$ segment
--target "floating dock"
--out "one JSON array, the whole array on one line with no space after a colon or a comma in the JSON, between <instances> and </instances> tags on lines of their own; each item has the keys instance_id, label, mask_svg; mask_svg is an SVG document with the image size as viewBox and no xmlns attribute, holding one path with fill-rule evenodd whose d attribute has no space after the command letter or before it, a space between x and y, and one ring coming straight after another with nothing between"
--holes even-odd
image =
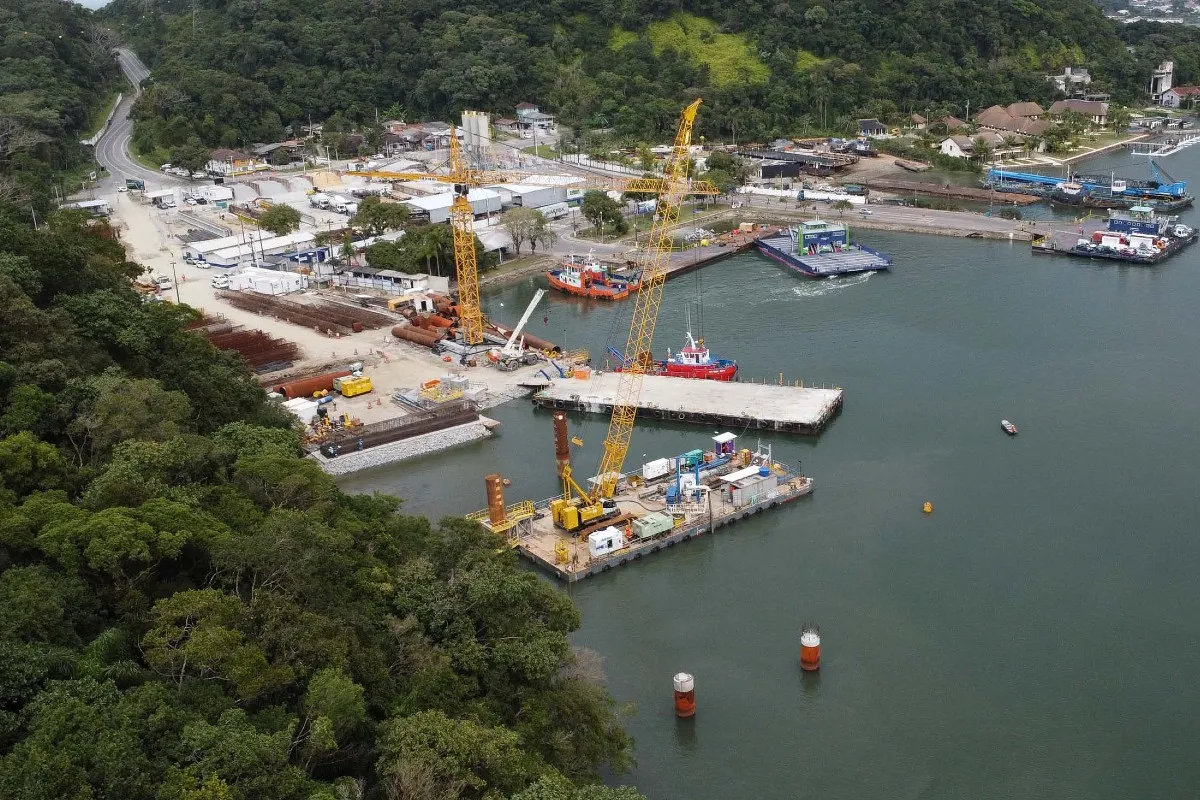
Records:
<instances>
[{"instance_id":1,"label":"floating dock","mask_svg":"<svg viewBox=\"0 0 1200 800\"><path fill-rule=\"evenodd\" d=\"M844 394L840 388L813 388L798 386L726 382L646 375L643 380L639 404L639 418L656 419L817 435L841 408ZM559 379L533 396L533 403L544 408L611 414L617 391L620 374L613 372L594 372L587 380Z\"/></svg>"},{"instance_id":2,"label":"floating dock","mask_svg":"<svg viewBox=\"0 0 1200 800\"><path fill-rule=\"evenodd\" d=\"M535 516L530 519L528 532L515 537L515 548L520 554L551 575L567 583L572 583L642 559L646 556L671 548L680 543L711 534L736 522L810 494L813 490L812 478L781 472L777 488L750 503L735 506L726 493L712 492L712 514L706 507L679 519L679 524L666 533L647 539L633 540L624 548L599 556L591 555L588 542L556 528L552 523L547 501L534 505ZM622 512L640 516L650 512L664 511L667 507L662 497L642 499L632 493L617 497L617 504Z\"/></svg>"},{"instance_id":3,"label":"floating dock","mask_svg":"<svg viewBox=\"0 0 1200 800\"><path fill-rule=\"evenodd\" d=\"M810 253L801 251L797 246L798 235L786 232L778 236L755 240L755 246L759 252L788 268L806 277L822 277L888 270L892 264L891 258L868 247L858 244L847 246L835 252L824 252ZM805 228L812 223L804 223Z\"/></svg>"},{"instance_id":4,"label":"floating dock","mask_svg":"<svg viewBox=\"0 0 1200 800\"><path fill-rule=\"evenodd\" d=\"M619 475L611 500L603 501L604 513L581 524L579 509L595 512L594 495L586 498L571 477L569 436L564 412L555 412L555 456L565 493L540 502L524 501L506 507L501 474L485 476L487 509L467 516L504 539L509 546L553 576L570 583L622 566L689 540L711 534L735 522L808 495L814 490L812 478L794 473L773 459L770 446L759 445L755 452L737 447L737 435L729 432L713 436L713 451L693 450L674 458L657 459L630 473Z\"/></svg>"}]
</instances>

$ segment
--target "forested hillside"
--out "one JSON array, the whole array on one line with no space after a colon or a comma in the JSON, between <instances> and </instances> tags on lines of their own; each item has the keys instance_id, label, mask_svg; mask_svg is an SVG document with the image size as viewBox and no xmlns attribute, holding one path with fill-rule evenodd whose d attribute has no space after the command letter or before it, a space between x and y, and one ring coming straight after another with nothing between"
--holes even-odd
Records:
<instances>
[{"instance_id":1,"label":"forested hillside","mask_svg":"<svg viewBox=\"0 0 1200 800\"><path fill-rule=\"evenodd\" d=\"M56 174L87 164L87 153L77 140L91 134L91 126L103 119L104 105L119 82L119 70L109 50L115 39L96 22L93 13L76 5L55 0L0 0L0 201L36 205L39 211L48 210L50 187Z\"/></svg>"},{"instance_id":2,"label":"forested hillside","mask_svg":"<svg viewBox=\"0 0 1200 800\"><path fill-rule=\"evenodd\" d=\"M680 106L699 93L706 101L700 132L718 136L763 137L819 125L831 129L859 114L887 117L916 110L957 111L1020 99L1049 100L1051 87L1042 76L1065 66L1088 66L1120 99L1134 96L1144 81L1113 27L1089 0L798 0L794 2L685 0L479 0L462 5L432 0L249 0L115 0L106 11L154 68L156 85L141 108L143 144L180 145L190 136L226 146L278 137L286 125L331 117L357 125L402 112L413 118L448 117L468 107L511 115L514 104L531 99L557 112L568 125L612 128L628 136L660 136L675 124Z\"/></svg>"},{"instance_id":3,"label":"forested hillside","mask_svg":"<svg viewBox=\"0 0 1200 800\"><path fill-rule=\"evenodd\" d=\"M140 302L128 279L139 272L106 226L67 211L35 233L14 208L0 206L0 704L0 797L10 800L446 800L472 798L535 800L637 800L636 792L588 785L602 768L621 770L631 748L600 680L596 657L571 651L566 635L581 622L568 597L526 571L480 527L455 518L436 524L403 514L396 498L344 495L312 461L299 458L299 438L239 361L185 330L190 311L167 304Z\"/></svg>"}]
</instances>

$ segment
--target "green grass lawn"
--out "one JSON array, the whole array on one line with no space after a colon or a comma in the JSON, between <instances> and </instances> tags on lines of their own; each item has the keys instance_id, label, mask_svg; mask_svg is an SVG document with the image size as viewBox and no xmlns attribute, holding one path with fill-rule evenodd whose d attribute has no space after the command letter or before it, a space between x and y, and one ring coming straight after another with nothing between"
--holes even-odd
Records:
<instances>
[{"instance_id":1,"label":"green grass lawn","mask_svg":"<svg viewBox=\"0 0 1200 800\"><path fill-rule=\"evenodd\" d=\"M532 145L521 148L522 152L529 153L544 158L553 160L557 158L557 153L551 146L538 144L540 145Z\"/></svg>"}]
</instances>

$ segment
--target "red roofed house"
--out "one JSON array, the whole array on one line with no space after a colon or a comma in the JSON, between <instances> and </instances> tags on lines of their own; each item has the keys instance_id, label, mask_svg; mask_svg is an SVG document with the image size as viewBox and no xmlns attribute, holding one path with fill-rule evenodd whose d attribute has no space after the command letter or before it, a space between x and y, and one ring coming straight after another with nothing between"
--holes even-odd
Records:
<instances>
[{"instance_id":1,"label":"red roofed house","mask_svg":"<svg viewBox=\"0 0 1200 800\"><path fill-rule=\"evenodd\" d=\"M1165 107L1172 108L1194 107L1200 97L1200 86L1178 86L1168 90L1161 95L1160 103Z\"/></svg>"}]
</instances>

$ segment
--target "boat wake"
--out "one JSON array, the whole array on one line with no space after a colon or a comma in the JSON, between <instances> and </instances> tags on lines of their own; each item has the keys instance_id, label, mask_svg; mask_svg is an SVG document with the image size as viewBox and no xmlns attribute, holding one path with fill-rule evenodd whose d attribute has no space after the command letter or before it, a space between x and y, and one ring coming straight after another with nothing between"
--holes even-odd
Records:
<instances>
[{"instance_id":1,"label":"boat wake","mask_svg":"<svg viewBox=\"0 0 1200 800\"><path fill-rule=\"evenodd\" d=\"M833 276L817 280L810 280L791 287L791 292L794 296L806 298L820 297L835 293L854 286L862 284L869 280L874 273L870 271L846 276Z\"/></svg>"}]
</instances>

